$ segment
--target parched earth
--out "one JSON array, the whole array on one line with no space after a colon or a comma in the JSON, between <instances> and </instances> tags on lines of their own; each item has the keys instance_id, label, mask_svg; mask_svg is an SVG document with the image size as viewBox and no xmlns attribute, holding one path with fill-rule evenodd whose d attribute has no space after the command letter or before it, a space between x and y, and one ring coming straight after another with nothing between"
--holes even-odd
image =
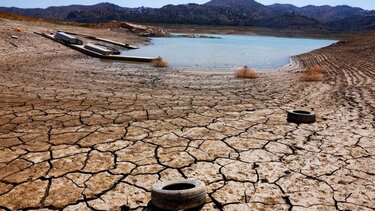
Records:
<instances>
[{"instance_id":1,"label":"parched earth","mask_svg":"<svg viewBox=\"0 0 375 211\"><path fill-rule=\"evenodd\" d=\"M293 58L302 66L322 65L327 79L322 82L299 82L299 71L280 71L263 74L256 80L236 79L229 73L180 71L172 69L157 69L147 65L108 62L88 57L30 32L55 27L47 24L42 25L0 20L0 210L35 210L146 210L150 200L150 186L157 181L185 178L201 179L207 186L208 191L207 202L201 210L375 210L375 85L375 50L374 35L357 35L347 41ZM318 115L317 123L309 125L286 123L286 111L293 108L313 109ZM16 34L20 39L11 39L14 26L23 27L23 32Z\"/></svg>"}]
</instances>

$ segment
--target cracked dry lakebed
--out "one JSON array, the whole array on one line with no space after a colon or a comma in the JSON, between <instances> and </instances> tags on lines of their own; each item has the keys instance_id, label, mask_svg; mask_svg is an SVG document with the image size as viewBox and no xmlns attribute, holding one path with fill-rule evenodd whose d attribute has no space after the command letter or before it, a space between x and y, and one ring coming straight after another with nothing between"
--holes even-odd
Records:
<instances>
[{"instance_id":1,"label":"cracked dry lakebed","mask_svg":"<svg viewBox=\"0 0 375 211\"><path fill-rule=\"evenodd\" d=\"M207 187L207 201L201 210L371 210L375 210L375 95L375 51L374 34L354 35L334 45L305 54L293 57L298 69L262 73L256 80L236 79L232 73L205 71L197 72L187 70L159 69L146 65L123 63L111 63L86 56L32 33L34 31L47 31L51 29L67 29L119 40L127 39L132 44L142 43L142 39L131 34L45 23L32 23L1 20L0 33L0 210L146 210L150 201L150 189L154 182L186 178L202 180ZM312 124L295 124L286 122L286 110L294 108L303 108L317 112L317 121ZM300 82L301 68L319 65L325 70L325 80L320 82ZM16 34L19 39L12 39L15 27L21 28L22 32Z\"/></svg>"}]
</instances>

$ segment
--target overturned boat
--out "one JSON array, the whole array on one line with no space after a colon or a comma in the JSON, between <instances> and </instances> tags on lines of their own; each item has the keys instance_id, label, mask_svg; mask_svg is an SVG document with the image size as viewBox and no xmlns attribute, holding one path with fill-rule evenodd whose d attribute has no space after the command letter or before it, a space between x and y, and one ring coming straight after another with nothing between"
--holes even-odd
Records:
<instances>
[{"instance_id":1,"label":"overturned boat","mask_svg":"<svg viewBox=\"0 0 375 211\"><path fill-rule=\"evenodd\" d=\"M79 39L73 36L63 32L57 32L54 37L56 39L58 39L66 43L71 44L81 45L83 44L82 40Z\"/></svg>"},{"instance_id":2,"label":"overturned boat","mask_svg":"<svg viewBox=\"0 0 375 211\"><path fill-rule=\"evenodd\" d=\"M124 61L145 62L149 63L154 61L158 59L158 57L141 57L131 56L119 55L120 53L119 51L102 46L89 43L83 46L83 41L72 35L64 32L58 32L55 34L38 33L36 31L35 33L52 40L60 43L75 50L79 51L87 55L98 58L105 59Z\"/></svg>"},{"instance_id":3,"label":"overturned boat","mask_svg":"<svg viewBox=\"0 0 375 211\"><path fill-rule=\"evenodd\" d=\"M120 51L113 49L109 49L108 47L94 44L90 43L86 43L88 44L84 45L84 48L101 54L104 55L120 55L121 53Z\"/></svg>"},{"instance_id":4,"label":"overturned boat","mask_svg":"<svg viewBox=\"0 0 375 211\"><path fill-rule=\"evenodd\" d=\"M138 49L138 47L127 43L123 43L107 39L94 36L85 34L82 34L70 32L65 31L64 33L75 36L81 36L87 39L89 39L104 42L129 49ZM58 32L62 32L64 31L60 31Z\"/></svg>"}]
</instances>

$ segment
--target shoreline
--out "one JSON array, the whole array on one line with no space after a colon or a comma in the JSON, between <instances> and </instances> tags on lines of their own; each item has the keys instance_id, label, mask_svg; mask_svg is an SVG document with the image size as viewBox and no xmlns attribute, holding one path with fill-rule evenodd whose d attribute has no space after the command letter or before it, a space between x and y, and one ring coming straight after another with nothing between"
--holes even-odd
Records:
<instances>
[{"instance_id":1,"label":"shoreline","mask_svg":"<svg viewBox=\"0 0 375 211\"><path fill-rule=\"evenodd\" d=\"M285 34L277 34L276 32L269 34L257 33L249 31L246 31L241 33L240 31L236 31L232 33L223 33L217 32L201 31L194 33L188 32L178 31L178 29L174 29L177 31L174 31L170 34L174 34L187 35L186 37L185 36L181 36L181 38L185 38L190 38L189 35L206 35L210 36L207 38L212 39L218 39L220 35L224 35L245 36L251 36L279 38L283 38L302 39L323 40L333 40L338 41L342 39L348 35L334 35L328 36L330 35L314 36L289 36ZM178 38L178 36L172 36L170 37L160 37L163 38ZM200 39L202 37L191 37L196 39ZM151 39L154 37L150 37ZM217 35L218 37L215 36Z\"/></svg>"},{"instance_id":2,"label":"shoreline","mask_svg":"<svg viewBox=\"0 0 375 211\"><path fill-rule=\"evenodd\" d=\"M236 70L242 67L224 68L215 68L209 67L211 68L201 67L194 68L190 67L170 67L169 69L173 71L179 71L190 72L201 73L199 72L206 73L216 73L229 74L233 74L235 70ZM301 70L301 65L299 61L298 60L297 56L291 56L289 60L289 63L276 68L258 69L253 68L256 72L261 74L274 73L282 71L294 71Z\"/></svg>"},{"instance_id":3,"label":"shoreline","mask_svg":"<svg viewBox=\"0 0 375 211\"><path fill-rule=\"evenodd\" d=\"M211 72L209 71L216 72L220 72L227 73L232 72L241 67L197 67L193 66L191 67L188 66L184 67L178 66L180 67L171 67L169 68L178 71L185 71L187 70L195 72L203 71L203 72ZM298 63L296 67L296 65L294 59L299 55L293 55L289 57L289 63L272 68L255 68L249 67L261 73L273 72L285 70L295 69L299 68ZM201 35L205 36L207 35L210 37L213 35L227 35L229 34L193 34L198 36ZM265 37L262 35L236 34L237 37L238 36L258 36ZM179 38L179 36L174 36L170 37L161 37L164 39L175 38ZM268 37L281 38L292 38L290 37L274 36L270 36ZM324 46L320 48L311 50L311 51L315 51L320 49L323 48L331 46L329 45L328 46ZM195 37L191 39L198 39L205 38L207 37ZM150 41L151 42L146 44L146 45L150 45L153 38L151 36ZM294 38L297 39L308 39L306 38L298 37L300 38ZM331 39L337 41L336 43L339 42L341 40ZM324 38L314 38L317 39L321 40ZM180 36L183 38L189 38L191 37L186 37ZM179 35L184 35L183 33L181 34L179 32ZM303 54L308 53L310 52L304 52L306 53L301 53ZM205 71L204 70L206 69L210 69ZM308 38L311 39L315 39L313 38ZM231 35L235 35L235 34L231 34ZM333 43L332 45L336 44L334 43Z\"/></svg>"},{"instance_id":4,"label":"shoreline","mask_svg":"<svg viewBox=\"0 0 375 211\"><path fill-rule=\"evenodd\" d=\"M265 36L279 37L294 38L300 38L323 39L343 39L352 35L347 33L339 34L333 34L317 32L316 31L306 32L300 30L290 29L279 30L275 29L263 28L251 27L229 26L195 25L163 24L153 24L153 26L162 27L171 32L172 33L192 33L190 34L199 33L197 34L203 33L207 33L215 35L215 34L238 35L242 35Z\"/></svg>"}]
</instances>

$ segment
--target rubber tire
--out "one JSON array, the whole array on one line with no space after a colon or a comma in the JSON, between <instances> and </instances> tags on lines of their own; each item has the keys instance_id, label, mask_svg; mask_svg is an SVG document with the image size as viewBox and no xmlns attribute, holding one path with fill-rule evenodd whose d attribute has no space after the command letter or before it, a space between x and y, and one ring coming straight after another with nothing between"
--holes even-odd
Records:
<instances>
[{"instance_id":1,"label":"rubber tire","mask_svg":"<svg viewBox=\"0 0 375 211\"><path fill-rule=\"evenodd\" d=\"M206 202L206 197L207 193L205 185L203 182L195 180L174 180L176 181L161 182L153 185L151 192L151 200L153 205L161 209L166 210L183 210L190 209L198 207L202 205ZM166 190L162 188L176 184L184 184L193 185L194 187L189 189L181 190Z\"/></svg>"},{"instance_id":2,"label":"rubber tire","mask_svg":"<svg viewBox=\"0 0 375 211\"><path fill-rule=\"evenodd\" d=\"M316 121L316 114L313 112L301 110L291 110L287 112L287 121L299 124L304 123L308 124L313 123Z\"/></svg>"}]
</instances>

